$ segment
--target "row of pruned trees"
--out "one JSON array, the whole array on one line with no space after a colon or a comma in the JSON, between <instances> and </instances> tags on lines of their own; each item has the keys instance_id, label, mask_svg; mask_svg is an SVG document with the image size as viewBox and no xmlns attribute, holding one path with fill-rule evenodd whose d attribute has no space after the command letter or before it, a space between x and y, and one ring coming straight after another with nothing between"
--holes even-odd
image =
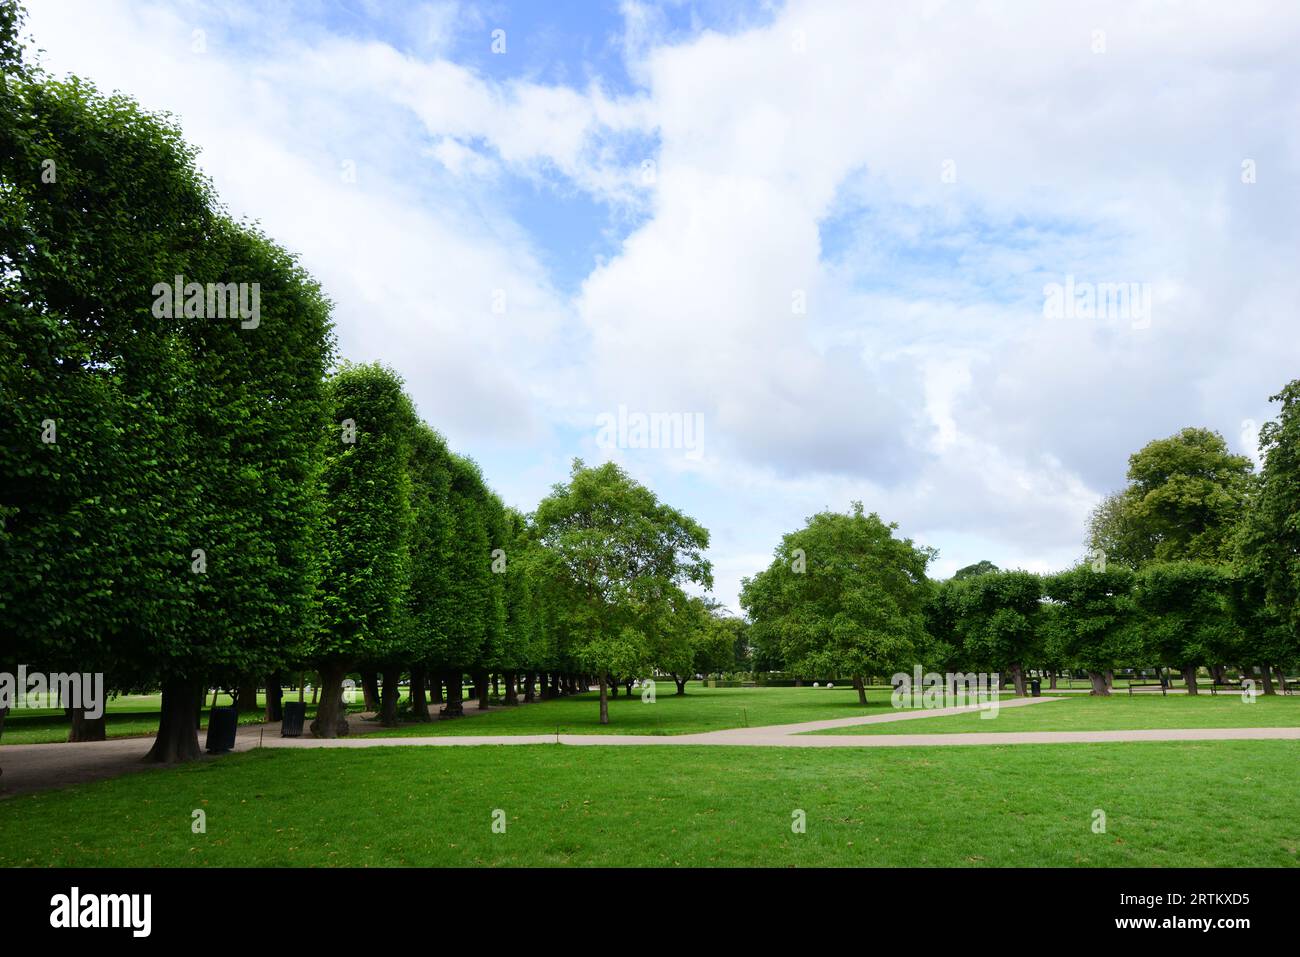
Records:
<instances>
[{"instance_id":1,"label":"row of pruned trees","mask_svg":"<svg viewBox=\"0 0 1300 957\"><path fill-rule=\"evenodd\" d=\"M1291 630L1281 626L1251 592L1249 581L1232 567L1186 560L1154 564L1138 571L1088 562L1066 572L1043 576L1023 571L990 571L977 576L938 583L928 613L930 641L922 658L939 670L989 670L1009 675L1017 693L1024 694L1026 673L1031 669L1050 676L1053 688L1058 673L1080 671L1088 673L1095 694L1109 694L1115 669L1168 669L1182 675L1189 693L1197 693L1197 674L1204 668L1218 681L1231 669L1236 673L1257 673L1265 693L1272 693L1275 679L1300 663L1300 649Z\"/></svg>"},{"instance_id":2,"label":"row of pruned trees","mask_svg":"<svg viewBox=\"0 0 1300 957\"><path fill-rule=\"evenodd\" d=\"M328 380L332 426L339 435L328 444L322 473L321 620L296 655L321 675L321 704L312 731L330 737L347 728L340 692L349 673L360 672L364 689L387 725L397 723L400 686L410 683L409 716L428 721L430 696L446 718L463 714L462 678L470 674L480 706L488 705L490 678L508 705L600 685L601 721L607 721L607 694L619 684L660 672L680 675L679 692L689 674L717 659L720 647L731 657L733 636L708 604L682 590L688 582L708 588L707 532L611 463L590 468L575 460L568 482L557 484L531 515L507 507L487 486L474 463L451 452L436 431L419 421L396 373L379 366L346 365Z\"/></svg>"},{"instance_id":3,"label":"row of pruned trees","mask_svg":"<svg viewBox=\"0 0 1300 957\"><path fill-rule=\"evenodd\" d=\"M198 756L197 724L206 688L241 688L247 706L265 684L273 712L284 675L310 671L321 683L314 732L334 736L347 726L340 691L351 674L373 689L383 721L396 721L399 683L409 680L413 716L428 717L426 688L452 717L461 711L461 677L471 673L485 702L489 673L506 678L506 702L600 683L602 719L609 686L659 669L682 677L708 666L726 628L717 613L683 590L711 586L706 531L614 466L575 467L530 516L503 506L472 461L456 454L417 415L399 377L381 365L336 365L330 305L310 275L256 227L228 216L173 122L75 79L55 80L22 61L17 5L3 1L0 12L0 382L6 412L0 426L0 671L103 672L112 691L162 689L164 702L152 758L172 762ZM103 723L73 712L72 738L103 737Z\"/></svg>"}]
</instances>

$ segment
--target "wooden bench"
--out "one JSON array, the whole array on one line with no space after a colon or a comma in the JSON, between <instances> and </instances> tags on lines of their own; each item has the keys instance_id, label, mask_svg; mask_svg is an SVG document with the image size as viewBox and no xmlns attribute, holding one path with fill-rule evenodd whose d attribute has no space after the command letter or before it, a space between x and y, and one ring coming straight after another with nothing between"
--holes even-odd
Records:
<instances>
[{"instance_id":1,"label":"wooden bench","mask_svg":"<svg viewBox=\"0 0 1300 957\"><path fill-rule=\"evenodd\" d=\"M1166 681L1162 680L1158 682L1136 683L1129 682L1128 691L1130 697L1133 693L1135 688L1160 688L1162 695L1167 695L1168 685Z\"/></svg>"},{"instance_id":2,"label":"wooden bench","mask_svg":"<svg viewBox=\"0 0 1300 957\"><path fill-rule=\"evenodd\" d=\"M1235 691L1239 693L1243 690L1242 685L1240 681L1226 681L1222 682L1216 681L1212 681L1210 685L1210 690L1212 695L1217 695L1219 687L1228 690Z\"/></svg>"}]
</instances>

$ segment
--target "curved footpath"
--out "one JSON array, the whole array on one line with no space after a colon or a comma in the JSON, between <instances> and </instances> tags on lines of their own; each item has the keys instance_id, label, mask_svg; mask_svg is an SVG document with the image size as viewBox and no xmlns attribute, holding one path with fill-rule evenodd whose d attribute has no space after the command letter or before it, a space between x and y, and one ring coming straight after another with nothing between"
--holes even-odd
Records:
<instances>
[{"instance_id":1,"label":"curved footpath","mask_svg":"<svg viewBox=\"0 0 1300 957\"><path fill-rule=\"evenodd\" d=\"M843 735L807 734L814 731L942 716L979 710L979 705L965 706L676 735L553 734L534 735L354 736L336 739L282 738L277 725L252 725L239 728L235 750L242 752L259 748L360 748L394 746L460 746L558 744L580 746L739 746L830 748L930 747L1164 741L1300 739L1300 727L1011 732L975 732L936 734ZM0 747L0 798L111 777L157 767L141 760L152 742L152 736L112 739L101 743L9 745ZM1051 697L1004 700L999 708L1025 707L1062 699Z\"/></svg>"}]
</instances>

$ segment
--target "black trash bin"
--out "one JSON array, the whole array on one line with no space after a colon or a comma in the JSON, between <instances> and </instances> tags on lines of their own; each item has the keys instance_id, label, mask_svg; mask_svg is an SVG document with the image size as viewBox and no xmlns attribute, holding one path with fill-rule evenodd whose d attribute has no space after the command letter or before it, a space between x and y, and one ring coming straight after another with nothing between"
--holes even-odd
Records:
<instances>
[{"instance_id":1,"label":"black trash bin","mask_svg":"<svg viewBox=\"0 0 1300 957\"><path fill-rule=\"evenodd\" d=\"M210 710L205 748L209 754L222 754L234 749L238 724L238 713L236 707L217 707Z\"/></svg>"},{"instance_id":2,"label":"black trash bin","mask_svg":"<svg viewBox=\"0 0 1300 957\"><path fill-rule=\"evenodd\" d=\"M1037 697L1041 696L1041 680L1038 678L1034 678L1030 680L1031 690L1031 697Z\"/></svg>"},{"instance_id":3,"label":"black trash bin","mask_svg":"<svg viewBox=\"0 0 1300 957\"><path fill-rule=\"evenodd\" d=\"M282 737L297 737L302 735L304 727L306 707L305 702L291 701L285 701L283 704Z\"/></svg>"}]
</instances>

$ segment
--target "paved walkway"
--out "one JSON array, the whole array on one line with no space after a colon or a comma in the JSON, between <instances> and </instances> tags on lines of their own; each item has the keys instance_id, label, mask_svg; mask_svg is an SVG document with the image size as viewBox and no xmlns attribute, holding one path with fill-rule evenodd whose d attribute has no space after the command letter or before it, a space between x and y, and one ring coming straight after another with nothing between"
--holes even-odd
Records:
<instances>
[{"instance_id":1,"label":"paved walkway","mask_svg":"<svg viewBox=\"0 0 1300 957\"><path fill-rule=\"evenodd\" d=\"M247 751L259 747L294 749L313 748L363 748L393 746L462 747L466 746L556 744L579 746L744 746L818 748L859 748L1224 740L1300 740L1300 727L1016 732L973 732L940 734L833 735L806 732L936 717L979 710L979 705L938 709L901 711L885 714L678 735L546 734L531 735L353 736L335 739L281 738L278 725L247 725L238 730L235 751ZM10 745L0 748L0 798L116 776L158 767L141 761L152 743L152 737L114 738L101 743ZM999 708L1027 707L1063 699L1053 697L1003 700Z\"/></svg>"}]
</instances>

